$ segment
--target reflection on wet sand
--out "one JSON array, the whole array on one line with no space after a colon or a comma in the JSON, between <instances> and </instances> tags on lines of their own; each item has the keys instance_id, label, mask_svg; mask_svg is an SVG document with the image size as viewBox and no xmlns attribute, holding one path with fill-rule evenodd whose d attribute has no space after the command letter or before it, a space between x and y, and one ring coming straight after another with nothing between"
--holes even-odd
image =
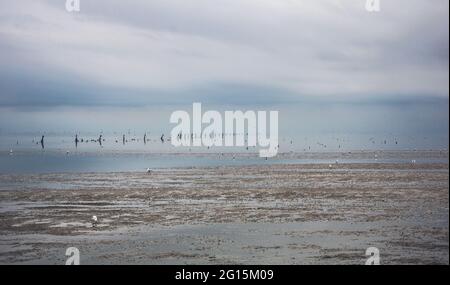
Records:
<instances>
[{"instance_id":1,"label":"reflection on wet sand","mask_svg":"<svg viewBox=\"0 0 450 285\"><path fill-rule=\"evenodd\" d=\"M213 264L217 263L322 264L363 264L365 260L365 249L371 246L378 246L384 264L408 264L449 263L448 209L448 163L339 163L330 168L325 164L229 166L154 170L149 174L145 172L0 175L2 188L0 192L1 218L0 263L40 263L63 264L65 248L76 245L80 250L83 263L148 263L152 264L183 263ZM91 218L95 214L98 218L98 224L93 228Z\"/></svg>"}]
</instances>

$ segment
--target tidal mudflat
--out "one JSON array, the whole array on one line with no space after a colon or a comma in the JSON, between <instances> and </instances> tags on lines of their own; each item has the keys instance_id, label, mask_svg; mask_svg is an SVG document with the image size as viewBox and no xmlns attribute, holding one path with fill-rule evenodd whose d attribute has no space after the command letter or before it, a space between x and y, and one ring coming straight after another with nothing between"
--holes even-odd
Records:
<instances>
[{"instance_id":1,"label":"tidal mudflat","mask_svg":"<svg viewBox=\"0 0 450 285\"><path fill-rule=\"evenodd\" d=\"M335 264L365 264L367 247L378 247L382 264L449 264L449 174L448 163L380 163L363 162L359 163L329 163L246 165L155 169L151 172L48 173L34 174L0 174L0 264L64 264L66 248L74 246L80 249L81 264ZM98 216L99 222L94 228L91 222L92 215ZM449 159L447 152L439 156Z\"/></svg>"}]
</instances>

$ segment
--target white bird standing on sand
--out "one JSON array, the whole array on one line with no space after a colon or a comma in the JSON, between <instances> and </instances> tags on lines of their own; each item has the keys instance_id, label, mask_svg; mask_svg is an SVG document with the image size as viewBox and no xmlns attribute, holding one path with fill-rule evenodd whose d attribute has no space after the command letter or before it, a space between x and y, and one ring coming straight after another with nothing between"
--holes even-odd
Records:
<instances>
[{"instance_id":1,"label":"white bird standing on sand","mask_svg":"<svg viewBox=\"0 0 450 285\"><path fill-rule=\"evenodd\" d=\"M98 219L96 215L93 215L91 221L92 219L92 226L95 227L96 227L98 223Z\"/></svg>"},{"instance_id":2,"label":"white bird standing on sand","mask_svg":"<svg viewBox=\"0 0 450 285\"><path fill-rule=\"evenodd\" d=\"M151 173L151 169L149 168L147 168L146 172L149 173Z\"/></svg>"},{"instance_id":3,"label":"white bird standing on sand","mask_svg":"<svg viewBox=\"0 0 450 285\"><path fill-rule=\"evenodd\" d=\"M10 148L9 155L13 155L13 150L11 149Z\"/></svg>"}]
</instances>

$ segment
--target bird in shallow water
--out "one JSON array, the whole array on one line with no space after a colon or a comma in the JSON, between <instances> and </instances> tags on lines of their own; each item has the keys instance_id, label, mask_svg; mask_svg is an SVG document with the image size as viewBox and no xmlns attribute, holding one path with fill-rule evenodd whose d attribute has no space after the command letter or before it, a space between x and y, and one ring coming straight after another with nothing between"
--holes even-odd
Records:
<instances>
[{"instance_id":1,"label":"bird in shallow water","mask_svg":"<svg viewBox=\"0 0 450 285\"><path fill-rule=\"evenodd\" d=\"M93 215L91 219L92 223L92 227L96 227L98 223L98 219L96 215L94 215L94 217Z\"/></svg>"}]
</instances>

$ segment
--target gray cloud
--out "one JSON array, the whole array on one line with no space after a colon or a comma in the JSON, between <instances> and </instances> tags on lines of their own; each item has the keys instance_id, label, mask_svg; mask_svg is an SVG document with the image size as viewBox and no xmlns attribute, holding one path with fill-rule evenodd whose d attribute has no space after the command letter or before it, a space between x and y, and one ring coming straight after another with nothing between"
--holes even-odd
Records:
<instances>
[{"instance_id":1,"label":"gray cloud","mask_svg":"<svg viewBox=\"0 0 450 285\"><path fill-rule=\"evenodd\" d=\"M0 80L1 88L0 105L123 105L170 104L198 99L221 103L246 104L255 101L270 103L337 100L399 100L424 96L448 99L449 86L448 58L449 43L448 34L448 0L412 0L382 1L382 12L374 14L364 11L364 1L229 0L225 1L140 0L130 1L109 0L81 1L81 14L70 14L64 10L64 0L30 1L0 1Z\"/></svg>"}]
</instances>

